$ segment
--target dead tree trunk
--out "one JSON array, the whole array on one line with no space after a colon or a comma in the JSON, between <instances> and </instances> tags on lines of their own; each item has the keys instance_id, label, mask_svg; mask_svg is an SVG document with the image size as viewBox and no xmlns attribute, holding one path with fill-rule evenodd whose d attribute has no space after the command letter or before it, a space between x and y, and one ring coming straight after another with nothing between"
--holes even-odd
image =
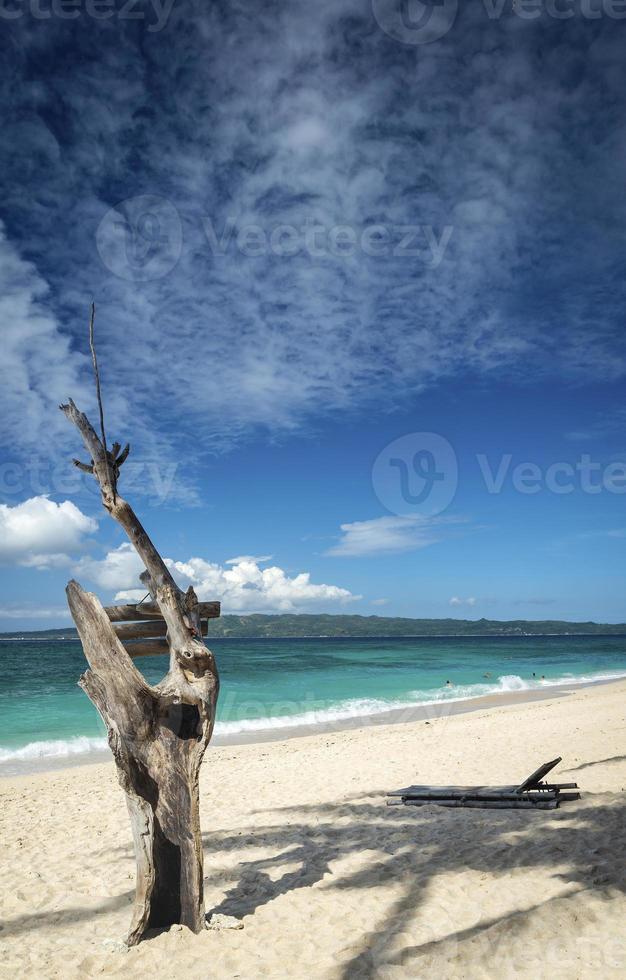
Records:
<instances>
[{"instance_id":1,"label":"dead tree trunk","mask_svg":"<svg viewBox=\"0 0 626 980\"><path fill-rule=\"evenodd\" d=\"M79 467L93 473L100 487L104 507L123 528L146 567L142 577L166 623L170 660L168 673L158 685L149 686L123 646L96 595L85 592L75 580L67 588L69 606L90 667L79 681L103 718L130 814L137 862L135 907L127 944L138 944L147 930L182 923L196 933L204 928L203 858L199 816L198 778L201 762L213 730L219 683L214 657L202 642L197 599L192 588L183 594L129 504L116 493L119 469L129 452L116 443L109 453L86 417L71 401L60 409L78 429L92 461L89 465L74 461Z\"/></svg>"}]
</instances>

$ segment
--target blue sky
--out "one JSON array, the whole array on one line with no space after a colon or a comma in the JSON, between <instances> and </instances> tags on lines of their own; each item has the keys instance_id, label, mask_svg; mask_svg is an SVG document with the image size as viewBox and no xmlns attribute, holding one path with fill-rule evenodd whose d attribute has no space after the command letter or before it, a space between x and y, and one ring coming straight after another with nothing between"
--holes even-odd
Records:
<instances>
[{"instance_id":1,"label":"blue sky","mask_svg":"<svg viewBox=\"0 0 626 980\"><path fill-rule=\"evenodd\" d=\"M203 599L221 598L224 612L314 611L393 615L624 621L626 514L624 270L626 115L623 17L611 0L562 3L427 5L414 0L341 0L331 3L129 4L28 0L3 7L2 106L0 465L0 630L67 624L63 588L71 575L104 598L136 595L138 564L101 508L95 489L70 466L81 447L56 406L69 395L93 416L95 406L87 340L88 303L97 301L96 327L109 437L133 444L121 485L184 586L192 582Z\"/></svg>"}]
</instances>

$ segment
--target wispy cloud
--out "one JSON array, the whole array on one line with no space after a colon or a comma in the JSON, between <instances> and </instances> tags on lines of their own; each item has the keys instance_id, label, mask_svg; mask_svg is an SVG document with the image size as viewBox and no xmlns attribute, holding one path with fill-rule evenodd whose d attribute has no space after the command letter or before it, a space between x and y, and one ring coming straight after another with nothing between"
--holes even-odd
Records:
<instances>
[{"instance_id":1,"label":"wispy cloud","mask_svg":"<svg viewBox=\"0 0 626 980\"><path fill-rule=\"evenodd\" d=\"M449 605L458 607L459 606L467 606L472 607L476 605L477 599L476 597L471 597L463 598L455 596L450 598Z\"/></svg>"},{"instance_id":2,"label":"wispy cloud","mask_svg":"<svg viewBox=\"0 0 626 980\"><path fill-rule=\"evenodd\" d=\"M606 412L596 416L583 428L569 431L565 434L567 439L574 442L586 442L617 434L624 434L626 427L626 408L617 407L611 412Z\"/></svg>"},{"instance_id":3,"label":"wispy cloud","mask_svg":"<svg viewBox=\"0 0 626 980\"><path fill-rule=\"evenodd\" d=\"M0 608L0 620L9 620L18 619L26 621L35 620L65 620L69 621L71 617L68 607L58 607L54 606L50 607L29 605L2 605Z\"/></svg>"},{"instance_id":4,"label":"wispy cloud","mask_svg":"<svg viewBox=\"0 0 626 980\"><path fill-rule=\"evenodd\" d=\"M45 456L68 444L68 427L58 410L59 403L72 391L78 400L90 401L83 386L83 375L87 359L73 348L70 336L61 329L58 320L50 309L49 287L32 263L23 259L14 244L8 241L3 224L0 220L0 322L2 326L2 356L0 360L0 438L4 447L19 443L23 450L36 450Z\"/></svg>"},{"instance_id":5,"label":"wispy cloud","mask_svg":"<svg viewBox=\"0 0 626 980\"><path fill-rule=\"evenodd\" d=\"M599 538L620 539L626 538L626 528L611 528L607 529L600 529L578 533L577 537L583 539Z\"/></svg>"},{"instance_id":6,"label":"wispy cloud","mask_svg":"<svg viewBox=\"0 0 626 980\"><path fill-rule=\"evenodd\" d=\"M238 565L242 563L249 563L262 564L273 559L273 555L256 556L244 555L229 559L224 562L225 565Z\"/></svg>"},{"instance_id":7,"label":"wispy cloud","mask_svg":"<svg viewBox=\"0 0 626 980\"><path fill-rule=\"evenodd\" d=\"M535 606L545 606L552 605L557 601L553 598L544 596L537 596L539 597L519 598L513 600L513 605L524 606L528 605Z\"/></svg>"},{"instance_id":8,"label":"wispy cloud","mask_svg":"<svg viewBox=\"0 0 626 980\"><path fill-rule=\"evenodd\" d=\"M623 203L611 190L626 135L625 123L604 107L620 103L625 82L621 40L611 20L559 23L558 66L539 30L510 17L492 22L468 4L454 29L442 41L415 49L397 45L378 28L370 8L349 0L323 5L296 3L260 5L251 18L235 5L174 6L168 25L144 46L132 22L99 33L97 64L92 60L93 37L80 18L72 28L75 56L70 80L61 67L67 36L64 21L12 20L3 100L15 120L3 130L3 199L10 242L4 282L3 324L9 324L9 369L0 396L5 442L19 447L65 439L48 406L70 393L87 402L85 315L93 293L99 304L98 334L110 422L120 436L137 432L140 444L154 438L152 458L174 454L193 468L198 454L226 447L260 429L269 436L305 428L315 419L376 402L386 408L444 379L470 373L524 381L553 373L572 378L621 378L626 369L622 313L626 288L612 249L625 217ZM132 219L124 206L110 219L123 227L115 260L96 244L96 231L114 204L146 193L167 200L177 220L158 227ZM419 246L413 255L328 245L337 225L361 235L363 228L406 229ZM241 244L240 232L259 227L268 241L283 227L324 229L324 248L287 254L276 246L256 254ZM133 282L132 255L146 247L171 249L174 223L181 246L167 275ZM424 227L440 240L446 226L454 229L441 262L433 266ZM593 143L577 154L572 148L571 132L594 132ZM45 87L31 76L34 62L56 66ZM36 200L24 188L24 159ZM208 226L227 244L215 248Z\"/></svg>"},{"instance_id":9,"label":"wispy cloud","mask_svg":"<svg viewBox=\"0 0 626 980\"><path fill-rule=\"evenodd\" d=\"M443 527L464 522L463 518L447 517L432 517L421 515L408 516L385 516L368 520L342 524L340 528L341 536L336 544L327 551L325 555L339 557L360 557L411 551L426 547L441 539Z\"/></svg>"}]
</instances>

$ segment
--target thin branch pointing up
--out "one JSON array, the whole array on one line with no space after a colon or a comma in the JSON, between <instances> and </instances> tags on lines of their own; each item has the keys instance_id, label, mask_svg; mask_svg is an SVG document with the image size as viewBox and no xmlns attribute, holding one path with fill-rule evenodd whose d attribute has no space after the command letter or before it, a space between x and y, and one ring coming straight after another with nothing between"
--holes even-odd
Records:
<instances>
[{"instance_id":1,"label":"thin branch pointing up","mask_svg":"<svg viewBox=\"0 0 626 980\"><path fill-rule=\"evenodd\" d=\"M89 340L92 357L94 371L99 412L101 435L109 481L112 488L114 501L116 494L116 490L115 483L113 482L109 464L109 458L106 440L100 381L94 338L95 302L92 302L91 307L89 330Z\"/></svg>"}]
</instances>

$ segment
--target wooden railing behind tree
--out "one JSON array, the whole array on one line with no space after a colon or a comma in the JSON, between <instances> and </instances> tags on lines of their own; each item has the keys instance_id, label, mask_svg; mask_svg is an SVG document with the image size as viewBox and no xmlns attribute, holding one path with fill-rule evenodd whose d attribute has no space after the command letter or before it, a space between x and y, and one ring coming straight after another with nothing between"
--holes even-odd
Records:
<instances>
[{"instance_id":1,"label":"wooden railing behind tree","mask_svg":"<svg viewBox=\"0 0 626 980\"><path fill-rule=\"evenodd\" d=\"M113 630L128 653L132 658L146 656L165 655L170 653L170 648L166 638L167 625L158 607L153 602L104 607L104 611L113 624ZM220 617L220 602L215 602L198 603L197 609L199 620L200 636L208 636L208 619Z\"/></svg>"}]
</instances>

